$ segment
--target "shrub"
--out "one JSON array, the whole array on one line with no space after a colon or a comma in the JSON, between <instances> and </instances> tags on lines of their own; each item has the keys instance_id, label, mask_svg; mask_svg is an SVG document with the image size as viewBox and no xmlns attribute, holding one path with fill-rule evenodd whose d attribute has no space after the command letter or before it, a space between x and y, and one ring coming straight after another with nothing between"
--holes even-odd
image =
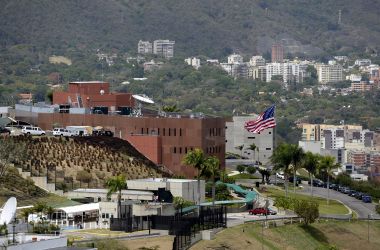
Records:
<instances>
[{"instance_id":1,"label":"shrub","mask_svg":"<svg viewBox=\"0 0 380 250\"><path fill-rule=\"evenodd\" d=\"M246 167L245 165L238 165L236 168L238 172L239 170L239 173L243 173L245 171Z\"/></svg>"},{"instance_id":2,"label":"shrub","mask_svg":"<svg viewBox=\"0 0 380 250\"><path fill-rule=\"evenodd\" d=\"M303 219L305 224L307 225L314 222L319 216L319 205L317 202L313 201L301 200L297 200L299 201L294 202L294 212Z\"/></svg>"},{"instance_id":3,"label":"shrub","mask_svg":"<svg viewBox=\"0 0 380 250\"><path fill-rule=\"evenodd\" d=\"M248 166L246 169L249 174L254 174L256 172L256 168L252 166Z\"/></svg>"}]
</instances>

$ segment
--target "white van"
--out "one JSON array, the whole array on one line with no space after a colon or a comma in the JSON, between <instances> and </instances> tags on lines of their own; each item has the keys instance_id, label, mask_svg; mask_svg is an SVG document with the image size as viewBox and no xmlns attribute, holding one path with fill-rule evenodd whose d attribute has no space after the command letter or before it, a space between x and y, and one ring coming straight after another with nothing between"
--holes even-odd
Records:
<instances>
[{"instance_id":1,"label":"white van","mask_svg":"<svg viewBox=\"0 0 380 250\"><path fill-rule=\"evenodd\" d=\"M21 131L23 134L34 135L42 135L42 136L46 134L46 132L40 128L38 127L28 126L24 126Z\"/></svg>"},{"instance_id":2,"label":"white van","mask_svg":"<svg viewBox=\"0 0 380 250\"><path fill-rule=\"evenodd\" d=\"M73 136L73 133L72 133L68 130L64 128L54 128L53 133L54 136L62 136L66 137Z\"/></svg>"}]
</instances>

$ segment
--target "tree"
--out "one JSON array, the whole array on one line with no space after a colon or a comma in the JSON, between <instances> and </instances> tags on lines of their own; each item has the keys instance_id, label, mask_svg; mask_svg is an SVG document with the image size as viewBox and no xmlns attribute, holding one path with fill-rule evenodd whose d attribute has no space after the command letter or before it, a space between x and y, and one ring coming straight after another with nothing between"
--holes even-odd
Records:
<instances>
[{"instance_id":1,"label":"tree","mask_svg":"<svg viewBox=\"0 0 380 250\"><path fill-rule=\"evenodd\" d=\"M47 213L49 221L50 220L52 219L52 216L55 211L55 209L53 207L49 206L48 205L45 209L46 214Z\"/></svg>"},{"instance_id":2,"label":"tree","mask_svg":"<svg viewBox=\"0 0 380 250\"><path fill-rule=\"evenodd\" d=\"M108 187L108 191L107 196L109 199L113 193L118 193L117 199L118 205L118 218L121 218L121 194L123 189L127 189L126 176L124 175L120 175L109 178L106 182L106 186Z\"/></svg>"},{"instance_id":3,"label":"tree","mask_svg":"<svg viewBox=\"0 0 380 250\"><path fill-rule=\"evenodd\" d=\"M204 163L205 165L205 176L212 181L212 204L214 207L215 203L215 194L216 176L217 178L220 174L220 162L218 158L214 156L209 156L211 157L207 157Z\"/></svg>"},{"instance_id":4,"label":"tree","mask_svg":"<svg viewBox=\"0 0 380 250\"><path fill-rule=\"evenodd\" d=\"M270 158L271 161L274 165L274 170L276 171L281 170L284 172L285 184L285 194L287 198L288 192L288 185L290 169L290 166L292 162L291 151L290 144L281 143L275 150Z\"/></svg>"},{"instance_id":5,"label":"tree","mask_svg":"<svg viewBox=\"0 0 380 250\"><path fill-rule=\"evenodd\" d=\"M248 166L246 169L247 172L252 175L255 173L256 173L256 168L252 166Z\"/></svg>"},{"instance_id":6,"label":"tree","mask_svg":"<svg viewBox=\"0 0 380 250\"><path fill-rule=\"evenodd\" d=\"M87 170L82 170L78 172L77 171L76 180L78 180L80 183L80 188L82 183L82 182L87 183L89 187L89 184L92 179L92 174L86 171Z\"/></svg>"},{"instance_id":7,"label":"tree","mask_svg":"<svg viewBox=\"0 0 380 250\"><path fill-rule=\"evenodd\" d=\"M314 201L304 200L297 200L294 205L294 211L299 217L303 218L305 225L307 225L314 222L319 216L319 205L318 203Z\"/></svg>"},{"instance_id":8,"label":"tree","mask_svg":"<svg viewBox=\"0 0 380 250\"><path fill-rule=\"evenodd\" d=\"M311 185L310 186L310 191L312 197L313 195L313 177L316 173L319 166L319 163L320 155L316 154L314 154L311 152L307 152L305 155L305 159L303 162L302 166L308 171Z\"/></svg>"},{"instance_id":9,"label":"tree","mask_svg":"<svg viewBox=\"0 0 380 250\"><path fill-rule=\"evenodd\" d=\"M198 195L198 204L196 205L200 206L200 196L201 198L200 189L200 179L204 174L205 167L204 163L205 161L205 157L202 149L196 148L195 149L188 152L184 157L182 162L186 165L190 166L196 169L197 171L197 175Z\"/></svg>"},{"instance_id":10,"label":"tree","mask_svg":"<svg viewBox=\"0 0 380 250\"><path fill-rule=\"evenodd\" d=\"M244 147L244 145L238 145L240 146L236 146L235 149L238 149L240 151L240 155L242 158L242 151Z\"/></svg>"},{"instance_id":11,"label":"tree","mask_svg":"<svg viewBox=\"0 0 380 250\"><path fill-rule=\"evenodd\" d=\"M295 144L290 144L290 152L292 161L293 171L293 176L294 194L296 191L296 186L297 182L296 179L296 172L301 165L302 162L304 158L305 154L302 148Z\"/></svg>"},{"instance_id":12,"label":"tree","mask_svg":"<svg viewBox=\"0 0 380 250\"><path fill-rule=\"evenodd\" d=\"M178 112L181 110L175 105L164 105L162 108L163 111L168 112Z\"/></svg>"},{"instance_id":13,"label":"tree","mask_svg":"<svg viewBox=\"0 0 380 250\"><path fill-rule=\"evenodd\" d=\"M257 146L253 143L249 146L249 149L254 153L254 157L253 158L255 162L256 156L255 158L256 154L256 152L255 154Z\"/></svg>"},{"instance_id":14,"label":"tree","mask_svg":"<svg viewBox=\"0 0 380 250\"><path fill-rule=\"evenodd\" d=\"M46 210L48 206L47 206L45 202L38 202L34 207L34 212L39 213L40 217L40 218L43 222L43 214Z\"/></svg>"},{"instance_id":15,"label":"tree","mask_svg":"<svg viewBox=\"0 0 380 250\"><path fill-rule=\"evenodd\" d=\"M173 198L173 202L175 209L179 210L179 208L182 215L182 209L185 202L185 199L182 197L177 196Z\"/></svg>"},{"instance_id":16,"label":"tree","mask_svg":"<svg viewBox=\"0 0 380 250\"><path fill-rule=\"evenodd\" d=\"M246 167L245 165L238 165L236 168L238 172L239 170L239 173L243 173L245 171Z\"/></svg>"},{"instance_id":17,"label":"tree","mask_svg":"<svg viewBox=\"0 0 380 250\"><path fill-rule=\"evenodd\" d=\"M269 170L265 169L258 168L260 169L258 170L262 177L262 183L263 185L266 181L267 183L269 182L270 172Z\"/></svg>"},{"instance_id":18,"label":"tree","mask_svg":"<svg viewBox=\"0 0 380 250\"><path fill-rule=\"evenodd\" d=\"M331 175L333 170L339 167L339 164L335 164L335 158L332 156L326 155L328 156L325 156L321 157L320 165L320 169L326 173L327 175L327 187L328 193L327 204L329 204L329 198L330 190L329 186L330 182L330 175Z\"/></svg>"}]
</instances>

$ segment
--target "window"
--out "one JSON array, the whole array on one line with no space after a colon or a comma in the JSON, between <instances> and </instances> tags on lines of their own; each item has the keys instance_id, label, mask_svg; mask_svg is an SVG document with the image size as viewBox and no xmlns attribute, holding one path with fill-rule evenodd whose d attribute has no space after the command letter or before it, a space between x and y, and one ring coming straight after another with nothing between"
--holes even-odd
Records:
<instances>
[{"instance_id":1,"label":"window","mask_svg":"<svg viewBox=\"0 0 380 250\"><path fill-rule=\"evenodd\" d=\"M146 128L146 134L149 134L149 128Z\"/></svg>"},{"instance_id":2,"label":"window","mask_svg":"<svg viewBox=\"0 0 380 250\"><path fill-rule=\"evenodd\" d=\"M144 131L142 127L141 130L141 134L144 134Z\"/></svg>"},{"instance_id":3,"label":"window","mask_svg":"<svg viewBox=\"0 0 380 250\"><path fill-rule=\"evenodd\" d=\"M187 151L188 153L187 147L185 147L185 154L187 154Z\"/></svg>"},{"instance_id":4,"label":"window","mask_svg":"<svg viewBox=\"0 0 380 250\"><path fill-rule=\"evenodd\" d=\"M248 139L255 139L255 137L248 137Z\"/></svg>"},{"instance_id":5,"label":"window","mask_svg":"<svg viewBox=\"0 0 380 250\"><path fill-rule=\"evenodd\" d=\"M165 136L165 128L163 128L163 136Z\"/></svg>"},{"instance_id":6,"label":"window","mask_svg":"<svg viewBox=\"0 0 380 250\"><path fill-rule=\"evenodd\" d=\"M179 136L182 136L182 129L180 127L179 132Z\"/></svg>"},{"instance_id":7,"label":"window","mask_svg":"<svg viewBox=\"0 0 380 250\"><path fill-rule=\"evenodd\" d=\"M176 153L176 147L174 147L173 152L174 153Z\"/></svg>"},{"instance_id":8,"label":"window","mask_svg":"<svg viewBox=\"0 0 380 250\"><path fill-rule=\"evenodd\" d=\"M182 147L179 148L179 153L182 154Z\"/></svg>"},{"instance_id":9,"label":"window","mask_svg":"<svg viewBox=\"0 0 380 250\"><path fill-rule=\"evenodd\" d=\"M176 128L174 128L174 136L176 136Z\"/></svg>"},{"instance_id":10,"label":"window","mask_svg":"<svg viewBox=\"0 0 380 250\"><path fill-rule=\"evenodd\" d=\"M167 135L171 136L171 129L169 127L169 133L168 131L169 134Z\"/></svg>"},{"instance_id":11,"label":"window","mask_svg":"<svg viewBox=\"0 0 380 250\"><path fill-rule=\"evenodd\" d=\"M266 148L266 150L271 150L271 148Z\"/></svg>"},{"instance_id":12,"label":"window","mask_svg":"<svg viewBox=\"0 0 380 250\"><path fill-rule=\"evenodd\" d=\"M160 128L157 129L157 134L160 135Z\"/></svg>"}]
</instances>

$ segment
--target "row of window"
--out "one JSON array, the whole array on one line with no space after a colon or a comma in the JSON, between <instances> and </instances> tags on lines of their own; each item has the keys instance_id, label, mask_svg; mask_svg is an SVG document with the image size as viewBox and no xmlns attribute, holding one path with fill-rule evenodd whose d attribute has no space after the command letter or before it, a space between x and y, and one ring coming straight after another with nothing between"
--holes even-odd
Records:
<instances>
[{"instance_id":1,"label":"row of window","mask_svg":"<svg viewBox=\"0 0 380 250\"><path fill-rule=\"evenodd\" d=\"M216 146L212 147L207 147L206 149L206 153L221 153L222 149L222 147L220 146Z\"/></svg>"},{"instance_id":2,"label":"row of window","mask_svg":"<svg viewBox=\"0 0 380 250\"><path fill-rule=\"evenodd\" d=\"M149 130L149 128L141 128L141 134L161 135L164 136L182 136L183 132L182 128L180 128L177 130L176 128L164 128L160 129L160 128ZM178 134L177 132L178 131Z\"/></svg>"},{"instance_id":3,"label":"row of window","mask_svg":"<svg viewBox=\"0 0 380 250\"><path fill-rule=\"evenodd\" d=\"M221 136L222 133L221 128L210 128L209 131L209 136Z\"/></svg>"},{"instance_id":4,"label":"row of window","mask_svg":"<svg viewBox=\"0 0 380 250\"><path fill-rule=\"evenodd\" d=\"M173 153L175 154L179 153L177 154L186 154L189 152L187 151L191 151L193 150L192 146L191 148L183 147L185 148L179 147L173 147Z\"/></svg>"}]
</instances>

